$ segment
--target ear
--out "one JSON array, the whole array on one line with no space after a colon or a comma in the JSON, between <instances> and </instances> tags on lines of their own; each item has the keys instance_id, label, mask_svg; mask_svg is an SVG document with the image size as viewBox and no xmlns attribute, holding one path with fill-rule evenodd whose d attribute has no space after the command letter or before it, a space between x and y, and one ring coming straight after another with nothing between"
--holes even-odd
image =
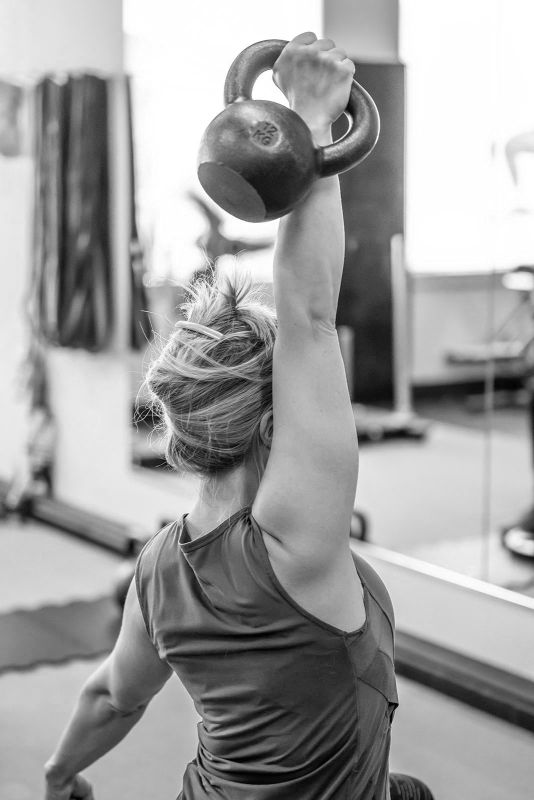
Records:
<instances>
[{"instance_id":1,"label":"ear","mask_svg":"<svg viewBox=\"0 0 534 800\"><path fill-rule=\"evenodd\" d=\"M272 443L273 429L273 411L272 407L261 416L259 431L261 443L266 447L270 449Z\"/></svg>"}]
</instances>

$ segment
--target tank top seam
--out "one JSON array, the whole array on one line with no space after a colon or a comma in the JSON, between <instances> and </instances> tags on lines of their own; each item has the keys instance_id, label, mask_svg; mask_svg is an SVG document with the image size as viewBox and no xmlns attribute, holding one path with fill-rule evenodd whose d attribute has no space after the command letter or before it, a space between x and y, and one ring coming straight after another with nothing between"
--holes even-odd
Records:
<instances>
[{"instance_id":1,"label":"tank top seam","mask_svg":"<svg viewBox=\"0 0 534 800\"><path fill-rule=\"evenodd\" d=\"M395 627L392 622L388 613L384 608L382 604L371 589L369 589L369 593L373 599L380 609L383 615L386 619L394 640L395 638Z\"/></svg>"},{"instance_id":2,"label":"tank top seam","mask_svg":"<svg viewBox=\"0 0 534 800\"><path fill-rule=\"evenodd\" d=\"M360 735L359 722L361 718L360 711L360 701L358 689L358 682L359 680L354 662L349 649L348 637L344 637L345 652L349 662L353 681L353 685L354 699L356 711L356 719L355 728L356 732L355 737L355 750L351 767L351 772L354 772L358 765L360 756Z\"/></svg>"},{"instance_id":3,"label":"tank top seam","mask_svg":"<svg viewBox=\"0 0 534 800\"><path fill-rule=\"evenodd\" d=\"M250 513L252 535L257 537L259 541L258 551L263 565L267 574L276 590L289 605L296 611L315 625L324 629L340 638L347 639L354 639L362 637L368 630L370 622L370 618L368 597L369 595L367 585L361 576L355 563L355 568L362 584L364 595L365 620L362 626L354 631L345 631L322 620L306 610L295 600L290 595L278 579L271 564L268 552L263 538L261 529L254 517Z\"/></svg>"},{"instance_id":4,"label":"tank top seam","mask_svg":"<svg viewBox=\"0 0 534 800\"><path fill-rule=\"evenodd\" d=\"M358 679L367 686L376 691L384 698L389 705L398 705L397 701L394 701L383 691L375 685L370 683L364 678L360 676Z\"/></svg>"}]
</instances>

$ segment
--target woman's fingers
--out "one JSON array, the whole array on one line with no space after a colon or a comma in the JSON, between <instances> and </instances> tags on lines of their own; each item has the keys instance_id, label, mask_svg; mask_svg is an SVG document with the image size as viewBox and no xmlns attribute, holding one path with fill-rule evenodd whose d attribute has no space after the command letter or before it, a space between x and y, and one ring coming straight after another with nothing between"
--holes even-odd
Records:
<instances>
[{"instance_id":1,"label":"woman's fingers","mask_svg":"<svg viewBox=\"0 0 534 800\"><path fill-rule=\"evenodd\" d=\"M322 51L326 51L331 50L335 48L335 44L332 39L325 38L323 39L319 39L312 44L313 48Z\"/></svg>"},{"instance_id":2,"label":"woman's fingers","mask_svg":"<svg viewBox=\"0 0 534 800\"><path fill-rule=\"evenodd\" d=\"M336 47L328 52L328 56L333 59L338 60L336 61L342 62L346 60L350 60L347 55L346 51L338 47Z\"/></svg>"},{"instance_id":3,"label":"woman's fingers","mask_svg":"<svg viewBox=\"0 0 534 800\"><path fill-rule=\"evenodd\" d=\"M347 60L347 53L343 48L336 46L335 42L329 38L318 39L313 32L305 32L295 37L290 43L290 50L292 45L303 46L319 53L323 53L333 60L341 62Z\"/></svg>"},{"instance_id":4,"label":"woman's fingers","mask_svg":"<svg viewBox=\"0 0 534 800\"><path fill-rule=\"evenodd\" d=\"M317 41L317 36L312 32L304 32L295 37L290 42L301 45L309 45Z\"/></svg>"}]
</instances>

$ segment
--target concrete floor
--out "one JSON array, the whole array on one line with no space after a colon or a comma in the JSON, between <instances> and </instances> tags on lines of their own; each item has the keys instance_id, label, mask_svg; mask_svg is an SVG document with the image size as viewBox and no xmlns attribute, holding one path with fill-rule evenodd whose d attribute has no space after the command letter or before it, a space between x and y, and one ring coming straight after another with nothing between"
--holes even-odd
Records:
<instances>
[{"instance_id":1,"label":"concrete floor","mask_svg":"<svg viewBox=\"0 0 534 800\"><path fill-rule=\"evenodd\" d=\"M91 600L110 593L116 571L123 559L112 552L92 545L67 533L30 521L23 524L11 520L0 522L0 614L20 608L31 609L51 603L66 603L72 600Z\"/></svg>"},{"instance_id":2,"label":"concrete floor","mask_svg":"<svg viewBox=\"0 0 534 800\"><path fill-rule=\"evenodd\" d=\"M530 800L534 786L534 735L488 716L416 684L399 679L400 706L395 719L390 764L392 770L417 775L431 786L437 800ZM42 766L55 744L68 717L82 683L96 667L99 662L75 662L67 666L40 668L30 673L11 673L0 678L0 797L4 800L35 800L41 796ZM98 800L148 800L174 800L181 786L181 776L186 764L195 756L197 715L188 696L177 679L172 679L154 700L139 724L117 748L84 773L93 782Z\"/></svg>"},{"instance_id":3,"label":"concrete floor","mask_svg":"<svg viewBox=\"0 0 534 800\"><path fill-rule=\"evenodd\" d=\"M434 789L436 800L526 800L534 795L534 735L405 680L399 679L400 706L395 720L390 769L418 775ZM68 717L83 682L99 663L99 659L5 674L0 679L0 800L35 800L42 795L42 765L48 757ZM36 524L22 526L0 522L0 614L15 608L34 608L43 603L60 603L82 598L94 598L109 593L120 558L67 535ZM174 800L181 785L181 776L187 761L194 757L197 715L190 700L177 679L172 679L155 699L141 722L125 741L86 773L95 782L97 800L115 800L126 797L130 800Z\"/></svg>"}]
</instances>

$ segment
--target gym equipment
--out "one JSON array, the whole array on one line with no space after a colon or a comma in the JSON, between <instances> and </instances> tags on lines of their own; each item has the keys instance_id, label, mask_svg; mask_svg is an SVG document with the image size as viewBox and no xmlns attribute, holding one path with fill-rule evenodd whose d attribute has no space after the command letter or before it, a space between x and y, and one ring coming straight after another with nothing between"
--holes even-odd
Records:
<instances>
[{"instance_id":1,"label":"gym equipment","mask_svg":"<svg viewBox=\"0 0 534 800\"><path fill-rule=\"evenodd\" d=\"M0 651L0 675L14 671L33 669L39 666L64 664L73 660L93 658L110 652L113 648L119 631L121 615L114 601L109 597L101 597L93 600L78 600L67 603L53 603L30 609L16 609L0 615L0 639L3 645Z\"/></svg>"},{"instance_id":2,"label":"gym equipment","mask_svg":"<svg viewBox=\"0 0 534 800\"><path fill-rule=\"evenodd\" d=\"M374 149L379 133L379 115L372 97L354 80L345 114L351 119L350 129L341 139L325 147L315 147L309 128L297 113L276 102L251 99L254 82L262 72L272 68L287 43L283 40L264 40L251 45L240 53L231 65L224 87L225 108L209 125L202 138L198 160L198 178L206 193L223 209L237 218L254 223L276 219L288 213L310 190L315 179L347 171L363 160Z\"/></svg>"},{"instance_id":3,"label":"gym equipment","mask_svg":"<svg viewBox=\"0 0 534 800\"><path fill-rule=\"evenodd\" d=\"M191 201L195 203L201 212L207 224L205 231L198 237L195 243L202 253L204 264L208 261L208 266L213 264L215 269L218 258L229 254L235 256L244 252L254 252L272 247L275 241L270 237L259 240L251 239L230 238L223 233L224 220L222 215L216 212L197 194L191 191L187 194Z\"/></svg>"},{"instance_id":4,"label":"gym equipment","mask_svg":"<svg viewBox=\"0 0 534 800\"><path fill-rule=\"evenodd\" d=\"M512 526L501 530L501 542L504 548L516 556L530 560L534 559L534 531L528 529L519 522ZM532 518L533 509L530 509L529 514Z\"/></svg>"},{"instance_id":5,"label":"gym equipment","mask_svg":"<svg viewBox=\"0 0 534 800\"><path fill-rule=\"evenodd\" d=\"M354 509L351 516L350 533L350 538L361 541L367 541L368 539L369 524L367 516L362 512Z\"/></svg>"},{"instance_id":6,"label":"gym equipment","mask_svg":"<svg viewBox=\"0 0 534 800\"><path fill-rule=\"evenodd\" d=\"M34 250L30 313L34 329L49 343L60 347L79 348L94 352L105 350L110 342L113 327L112 280L110 246L108 135L108 80L88 73L46 77L35 86L36 133L34 153L36 168L36 197L34 217Z\"/></svg>"},{"instance_id":7,"label":"gym equipment","mask_svg":"<svg viewBox=\"0 0 534 800\"><path fill-rule=\"evenodd\" d=\"M204 231L195 242L200 252L202 259L201 266L197 267L189 280L189 288L195 285L198 280L214 281L217 273L217 260L222 256L231 255L236 256L242 253L260 251L272 247L274 243L273 238L264 238L260 240L235 238L224 234L224 222L223 215L217 212L197 193L191 191L187 193L191 201L195 203L201 212L207 224Z\"/></svg>"},{"instance_id":8,"label":"gym equipment","mask_svg":"<svg viewBox=\"0 0 534 800\"><path fill-rule=\"evenodd\" d=\"M526 339L519 326L515 332L511 324L526 313L532 318L532 299L534 291L534 265L520 265L504 273L499 280L503 287L517 293L518 301L511 311L492 334L489 341L449 348L446 354L447 363L457 366L468 366L477 365L489 368L492 373L492 383L496 383L499 378L516 380L524 386L516 389L498 390L492 385L492 404L494 408L532 406L531 394L532 350L534 343L534 331L531 323L531 333ZM467 396L466 405L471 412L484 412L487 400L485 391L483 394ZM534 414L534 408L529 410Z\"/></svg>"}]
</instances>

